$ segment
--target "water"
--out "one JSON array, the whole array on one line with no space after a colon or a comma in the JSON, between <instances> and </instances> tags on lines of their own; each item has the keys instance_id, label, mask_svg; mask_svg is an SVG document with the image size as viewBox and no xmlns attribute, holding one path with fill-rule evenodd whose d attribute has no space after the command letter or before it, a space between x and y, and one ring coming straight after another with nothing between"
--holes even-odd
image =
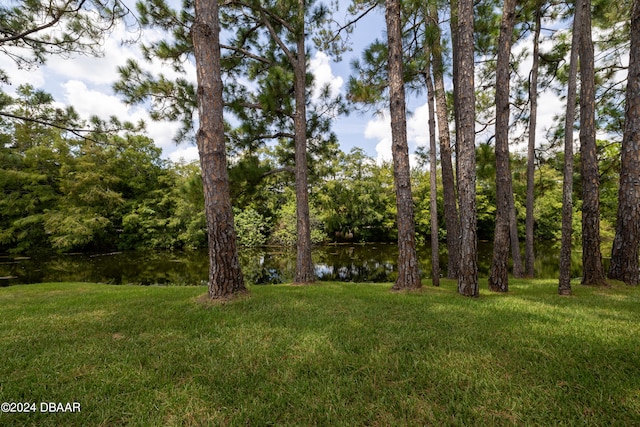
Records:
<instances>
[{"instance_id":1,"label":"water","mask_svg":"<svg viewBox=\"0 0 640 427\"><path fill-rule=\"evenodd\" d=\"M21 257L0 256L0 286L47 282L91 282L112 284L163 285L193 285L206 284L208 273L208 258L206 250L173 252L167 251L141 251L104 254L72 254L51 256ZM394 282L397 276L396 265L398 252L396 244L369 244L330 245L317 247L312 251L315 270L319 280L354 282ZM240 250L240 260L247 283L269 284L290 282L294 276L295 266L295 251L291 248L246 248ZM536 275L540 278L553 278L558 276L558 262L559 246L547 243L537 248ZM479 277L488 276L492 252L491 243L480 242L478 259ZM431 276L431 264L430 247L420 247L418 252L423 279ZM573 254L573 276L577 278L580 274L580 252L576 250ZM440 261L442 273L446 273L447 256L445 246L441 245Z\"/></svg>"}]
</instances>

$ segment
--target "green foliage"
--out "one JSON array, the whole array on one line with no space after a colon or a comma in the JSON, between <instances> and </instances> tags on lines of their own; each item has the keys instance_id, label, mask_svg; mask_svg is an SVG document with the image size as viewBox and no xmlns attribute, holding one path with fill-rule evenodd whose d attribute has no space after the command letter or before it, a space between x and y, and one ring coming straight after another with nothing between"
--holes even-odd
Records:
<instances>
[{"instance_id":1,"label":"green foliage","mask_svg":"<svg viewBox=\"0 0 640 427\"><path fill-rule=\"evenodd\" d=\"M390 164L378 165L360 149L354 149L348 154L343 154L335 160L332 175L326 178L317 191L313 194L329 237L336 240L377 241L389 241L397 238L395 223L396 219L396 211L393 181L393 172Z\"/></svg>"},{"instance_id":2,"label":"green foliage","mask_svg":"<svg viewBox=\"0 0 640 427\"><path fill-rule=\"evenodd\" d=\"M286 202L277 213L277 220L271 238L272 243L285 246L294 246L297 240L296 211L296 205L295 198L289 197ZM326 241L326 235L324 231L316 208L311 205L310 210L311 240L313 244L318 244Z\"/></svg>"},{"instance_id":3,"label":"green foliage","mask_svg":"<svg viewBox=\"0 0 640 427\"><path fill-rule=\"evenodd\" d=\"M234 212L235 225L237 234L237 238L238 244L245 246L263 246L267 241L268 224L265 218L252 208L248 208L242 211L236 208Z\"/></svg>"}]
</instances>

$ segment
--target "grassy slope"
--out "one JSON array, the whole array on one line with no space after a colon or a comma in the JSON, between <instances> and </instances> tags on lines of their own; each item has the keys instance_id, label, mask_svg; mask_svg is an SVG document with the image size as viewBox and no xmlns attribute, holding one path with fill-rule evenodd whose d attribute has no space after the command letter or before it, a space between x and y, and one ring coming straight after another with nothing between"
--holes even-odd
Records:
<instances>
[{"instance_id":1,"label":"grassy slope","mask_svg":"<svg viewBox=\"0 0 640 427\"><path fill-rule=\"evenodd\" d=\"M575 297L556 297L555 281L515 282L508 296L484 292L478 301L457 296L454 282L445 281L441 289L427 288L415 293L391 293L388 285L354 284L325 284L308 287L272 286L251 288L251 295L229 304L205 307L195 301L205 288L108 286L88 284L46 284L0 288L0 401L81 402L80 414L0 414L0 425L141 425L430 425L640 425L640 290L619 285L606 290L574 286Z\"/></svg>"}]
</instances>

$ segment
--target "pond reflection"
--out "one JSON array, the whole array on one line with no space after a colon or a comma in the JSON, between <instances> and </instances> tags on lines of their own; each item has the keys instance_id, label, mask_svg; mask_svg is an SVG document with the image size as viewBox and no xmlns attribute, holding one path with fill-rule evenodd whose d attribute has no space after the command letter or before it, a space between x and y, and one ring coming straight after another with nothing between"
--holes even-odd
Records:
<instances>
[{"instance_id":1,"label":"pond reflection","mask_svg":"<svg viewBox=\"0 0 640 427\"><path fill-rule=\"evenodd\" d=\"M71 254L52 256L16 257L0 256L0 286L30 283L72 281L114 284L163 285L197 285L206 284L208 273L208 258L206 250L173 252L167 251L141 251L104 254ZM397 277L396 265L398 253L397 245L393 244L368 244L327 245L314 248L312 255L318 279L326 281L367 282L393 282ZM291 282L295 271L295 248L243 248L240 252L240 261L247 282L255 284L273 284ZM551 243L537 248L536 259L536 275L540 278L553 278L558 276L558 260L559 248ZM487 277L490 268L492 248L490 243L480 241L478 259L479 277ZM431 273L431 259L429 245L417 249L423 278L428 279ZM578 277L581 273L581 251L573 251L572 256L572 277ZM441 245L440 259L442 275L446 274L447 257L445 245Z\"/></svg>"}]
</instances>

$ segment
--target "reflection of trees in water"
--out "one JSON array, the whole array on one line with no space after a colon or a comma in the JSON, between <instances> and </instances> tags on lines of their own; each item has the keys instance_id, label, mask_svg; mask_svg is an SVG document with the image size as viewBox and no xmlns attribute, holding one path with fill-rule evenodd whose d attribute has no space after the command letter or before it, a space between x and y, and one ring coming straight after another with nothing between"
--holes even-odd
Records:
<instances>
[{"instance_id":1,"label":"reflection of trees in water","mask_svg":"<svg viewBox=\"0 0 640 427\"><path fill-rule=\"evenodd\" d=\"M27 259L18 259L0 265L0 276L14 276L9 283L72 282L92 282L118 285L123 284L150 285L158 284L197 285L207 278L207 264L206 251L175 252L153 251L137 251L118 253L89 255L83 254L63 255L52 257L44 257L40 256Z\"/></svg>"},{"instance_id":2,"label":"reflection of trees in water","mask_svg":"<svg viewBox=\"0 0 640 427\"><path fill-rule=\"evenodd\" d=\"M200 285L206 282L208 275L208 259L206 250L173 252L167 251L141 251L92 255L80 254L49 257L15 258L6 257L0 258L0 286L23 283L56 282L92 282L112 284L163 285ZM328 245L314 248L313 253L316 274L320 280L354 282L393 282L396 277L397 246L393 244L350 244L346 245ZM242 248L239 254L243 272L248 283L263 284L286 283L292 281L295 270L295 251L287 248ZM558 273L558 248L551 243L539 246L536 252L536 275L540 278L555 278ZM480 276L486 277L490 266L492 249L490 243L480 242L478 261ZM426 246L418 249L419 261L423 279L427 279L431 268L430 247ZM578 248L572 254L572 277L579 277L581 273L581 254ZM441 245L440 261L444 275L448 260L444 245Z\"/></svg>"},{"instance_id":3,"label":"reflection of trees in water","mask_svg":"<svg viewBox=\"0 0 640 427\"><path fill-rule=\"evenodd\" d=\"M316 273L320 280L355 282L393 282L397 276L396 263L398 253L396 245L376 244L366 245L343 245L327 246L316 250L314 261L316 265Z\"/></svg>"}]
</instances>

